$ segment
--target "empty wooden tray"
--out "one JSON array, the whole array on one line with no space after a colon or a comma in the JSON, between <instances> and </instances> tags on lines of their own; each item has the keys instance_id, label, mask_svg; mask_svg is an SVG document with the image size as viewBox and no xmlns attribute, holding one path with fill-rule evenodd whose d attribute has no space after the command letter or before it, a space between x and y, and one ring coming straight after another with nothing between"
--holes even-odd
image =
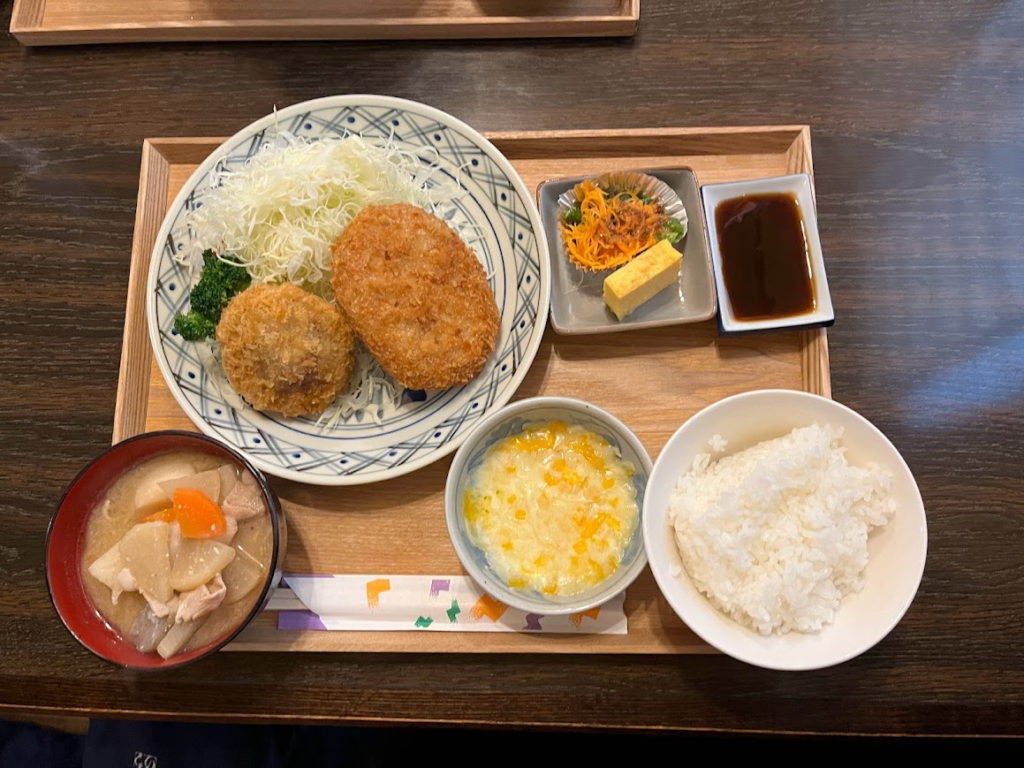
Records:
<instances>
[{"instance_id":1,"label":"empty wooden tray","mask_svg":"<svg viewBox=\"0 0 1024 768\"><path fill-rule=\"evenodd\" d=\"M516 398L545 394L579 397L612 411L636 432L654 457L677 427L699 409L728 395L764 387L799 389L831 396L826 334L820 329L726 339L719 336L714 320L701 323L596 336L557 336L550 329ZM289 543L285 573L461 574L462 569L448 538L442 498L450 458L395 480L354 487L320 487L273 480L289 520ZM633 168L693 167L701 183L756 178L812 170L808 127L668 129L584 132L505 133L488 135L523 177L530 190L546 179ZM278 631L276 614L264 612L229 648L242 650L601 653L703 653L711 651L676 616L661 595L648 569L628 590L625 605L629 623L627 635L533 635L521 633L458 633ZM169 204L197 165L221 144L218 138L149 139L144 146L113 441L146 431L175 428L194 429L167 388L153 357L146 328L145 285L154 240ZM690 211L690 219L699 226L701 211Z\"/></svg>"},{"instance_id":2,"label":"empty wooden tray","mask_svg":"<svg viewBox=\"0 0 1024 768\"><path fill-rule=\"evenodd\" d=\"M636 32L640 11L640 0L374 0L300 0L292 2L277 0L15 0L10 32L25 46L162 41L238 40L386 39L629 36Z\"/></svg>"}]
</instances>

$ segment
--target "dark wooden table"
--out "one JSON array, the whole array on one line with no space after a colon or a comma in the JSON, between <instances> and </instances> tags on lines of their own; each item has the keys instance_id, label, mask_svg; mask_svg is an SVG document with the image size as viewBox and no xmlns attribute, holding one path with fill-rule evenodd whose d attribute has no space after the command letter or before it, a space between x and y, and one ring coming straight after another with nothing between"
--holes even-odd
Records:
<instances>
[{"instance_id":1,"label":"dark wooden table","mask_svg":"<svg viewBox=\"0 0 1024 768\"><path fill-rule=\"evenodd\" d=\"M230 720L413 721L541 726L865 733L1024 734L1024 113L1024 3L1014 0L825 1L645 0L640 31L635 40L391 44L188 44L24 50L6 33L0 40L0 706L102 715ZM900 448L917 477L928 509L931 553L917 600L896 630L871 652L836 669L800 674L764 672L721 657L420 657L379 655L221 654L173 674L140 677L92 658L61 626L48 601L42 568L44 528L63 487L110 439L142 139L149 136L226 136L277 105L344 92L376 92L427 101L485 130L798 123L812 125L820 223L838 321L830 336L835 397L870 417ZM0 24L9 26L9 1Z\"/></svg>"}]
</instances>

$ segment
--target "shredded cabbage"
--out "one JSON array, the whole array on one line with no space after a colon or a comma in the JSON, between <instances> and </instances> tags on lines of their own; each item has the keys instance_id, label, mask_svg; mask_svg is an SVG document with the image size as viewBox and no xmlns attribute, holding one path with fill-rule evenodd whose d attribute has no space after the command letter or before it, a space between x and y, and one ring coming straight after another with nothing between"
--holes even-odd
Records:
<instances>
[{"instance_id":1,"label":"shredded cabbage","mask_svg":"<svg viewBox=\"0 0 1024 768\"><path fill-rule=\"evenodd\" d=\"M367 205L406 202L438 213L442 205L460 194L460 185L446 178L433 178L439 167L437 150L428 146L417 152L401 149L393 139L372 140L356 135L310 141L283 131L265 145L239 169L211 171L210 187L197 206L186 214L186 224L194 235L190 250L174 256L196 277L202 265L202 252L210 247L219 255L232 255L245 266L256 285L291 282L335 303L331 283L332 243L355 216ZM386 405L399 406L403 389L386 372L360 341L351 385L315 422L322 431L332 430L341 421L367 414L378 424ZM223 374L218 344L201 345L200 360L224 396L237 408L243 405ZM460 233L468 242L480 237L479 228L468 223Z\"/></svg>"},{"instance_id":2,"label":"shredded cabbage","mask_svg":"<svg viewBox=\"0 0 1024 768\"><path fill-rule=\"evenodd\" d=\"M361 414L368 414L376 424L380 424L385 401L395 407L400 403L403 389L383 369L381 365L360 340L356 350L356 361L352 379L347 390L334 401L317 420L316 425L324 429L333 429L339 422Z\"/></svg>"},{"instance_id":3,"label":"shredded cabbage","mask_svg":"<svg viewBox=\"0 0 1024 768\"><path fill-rule=\"evenodd\" d=\"M236 257L246 267L256 284L290 282L331 300L333 296L330 283L332 258L331 245L357 213L369 205L405 202L432 210L457 192L452 184L430 184L437 163L404 149L390 139L374 143L357 135L309 141L283 131L238 169L211 172L211 187L197 206L186 214L186 223L194 234L191 250L178 256L179 261L195 266L206 248Z\"/></svg>"}]
</instances>

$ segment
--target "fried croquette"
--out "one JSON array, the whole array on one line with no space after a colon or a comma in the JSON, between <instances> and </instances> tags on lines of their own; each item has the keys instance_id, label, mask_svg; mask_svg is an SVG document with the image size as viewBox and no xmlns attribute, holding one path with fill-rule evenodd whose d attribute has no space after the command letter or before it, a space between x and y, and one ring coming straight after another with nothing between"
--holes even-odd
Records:
<instances>
[{"instance_id":1,"label":"fried croquette","mask_svg":"<svg viewBox=\"0 0 1024 768\"><path fill-rule=\"evenodd\" d=\"M466 384L478 375L495 347L500 327L500 314L482 266L468 245L441 219L411 204L369 206L359 213L333 244L333 288L338 302L359 336L387 372L409 389L434 389Z\"/></svg>"},{"instance_id":2,"label":"fried croquette","mask_svg":"<svg viewBox=\"0 0 1024 768\"><path fill-rule=\"evenodd\" d=\"M235 296L224 310L216 334L221 347L224 370L232 387L256 409L280 412L288 417L323 412L348 385L354 366L354 337L351 327L341 312L328 302L291 284L254 287Z\"/></svg>"}]
</instances>

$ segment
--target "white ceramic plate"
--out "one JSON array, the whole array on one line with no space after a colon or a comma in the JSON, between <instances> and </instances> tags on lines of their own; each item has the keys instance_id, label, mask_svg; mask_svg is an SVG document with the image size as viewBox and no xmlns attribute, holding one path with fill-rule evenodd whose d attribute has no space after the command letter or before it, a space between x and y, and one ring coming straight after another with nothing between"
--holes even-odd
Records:
<instances>
[{"instance_id":1,"label":"white ceramic plate","mask_svg":"<svg viewBox=\"0 0 1024 768\"><path fill-rule=\"evenodd\" d=\"M176 400L200 430L235 447L265 472L297 481L325 485L354 485L397 477L424 466L456 450L479 419L506 404L523 380L540 344L547 319L550 292L547 247L532 197L507 159L474 129L442 111L410 101L374 95L352 95L325 98L294 105L257 121L228 140L195 171L171 205L155 243L147 288L147 312L151 342L161 371ZM370 419L344 421L330 430L315 426L316 418L289 418L252 409L233 392L222 392L197 358L195 345L184 341L173 332L173 316L187 306L189 277L172 255L189 247L192 235L185 223L186 210L201 203L210 186L210 172L218 167L238 168L280 129L313 140L350 134L383 139L393 135L398 145L410 150L426 150L461 192L440 214L456 223L475 226L480 235L471 245L486 270L501 313L501 329L496 349L480 375L467 386L430 392L405 390L400 406L384 410L381 425Z\"/></svg>"},{"instance_id":2,"label":"white ceramic plate","mask_svg":"<svg viewBox=\"0 0 1024 768\"><path fill-rule=\"evenodd\" d=\"M674 433L656 461L647 486L642 521L649 564L663 594L680 618L701 638L724 653L751 664L777 670L807 670L831 666L856 657L883 639L897 624L911 604L922 577L927 548L926 516L920 493L911 472L893 444L866 419L839 403L808 393L785 390L761 390L729 397L699 412ZM717 609L694 587L682 565L667 514L671 494L681 474L690 468L695 454L709 451L708 442L716 433L728 441L726 455L815 422L843 428L848 461L856 466L876 462L893 473L891 491L899 506L893 520L870 535L866 584L862 592L846 596L832 624L815 634L792 633L766 636L740 625Z\"/></svg>"},{"instance_id":3,"label":"white ceramic plate","mask_svg":"<svg viewBox=\"0 0 1024 768\"><path fill-rule=\"evenodd\" d=\"M803 173L755 180L704 185L701 190L705 210L711 257L714 268L714 277L718 296L719 324L723 333L741 333L786 328L831 326L835 319L819 235L814 198L809 174ZM780 194L794 195L803 219L815 289L815 310L809 313L765 320L740 320L735 317L724 281L715 210L721 202L749 195Z\"/></svg>"}]
</instances>

